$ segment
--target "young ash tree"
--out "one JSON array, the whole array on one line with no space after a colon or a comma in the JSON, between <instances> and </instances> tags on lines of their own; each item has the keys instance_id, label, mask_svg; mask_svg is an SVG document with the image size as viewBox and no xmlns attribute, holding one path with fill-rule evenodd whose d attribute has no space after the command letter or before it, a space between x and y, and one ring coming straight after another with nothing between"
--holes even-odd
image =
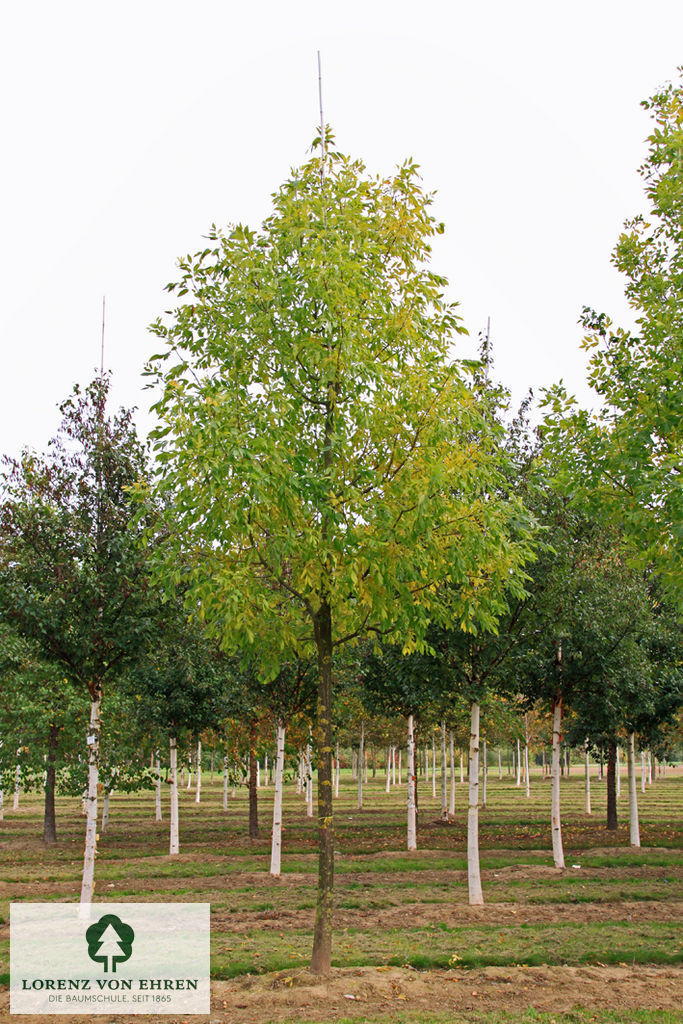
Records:
<instances>
[{"instance_id":1,"label":"young ash tree","mask_svg":"<svg viewBox=\"0 0 683 1024\"><path fill-rule=\"evenodd\" d=\"M334 648L359 636L394 631L408 650L421 646L428 621L436 617L461 626L495 621L495 601L489 598L490 581L517 576L521 557L506 530L514 502L496 499L496 440L467 383L465 369L449 357L451 343L462 330L453 305L444 299L445 280L429 269L430 239L440 228L433 219L414 164L407 162L391 178L368 178L363 165L328 149L329 132L315 157L292 174L273 196L273 212L259 232L240 226L226 232L213 229L209 248L181 262L182 279L168 288L181 302L153 328L167 346L149 368L160 394L155 408L162 423L154 436L160 469L155 486L168 512L165 575L170 587L182 579L189 593L188 609L202 616L225 645L254 652L264 677L274 677L282 661L311 656L317 665L318 685L314 732L318 770L319 879L311 969L318 974L330 972L333 893L332 695Z\"/></svg>"}]
</instances>

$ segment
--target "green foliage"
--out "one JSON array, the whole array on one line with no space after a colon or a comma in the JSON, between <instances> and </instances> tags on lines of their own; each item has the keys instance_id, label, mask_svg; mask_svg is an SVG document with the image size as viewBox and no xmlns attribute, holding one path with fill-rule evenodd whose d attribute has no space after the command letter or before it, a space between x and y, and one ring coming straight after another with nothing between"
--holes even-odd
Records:
<instances>
[{"instance_id":1,"label":"green foliage","mask_svg":"<svg viewBox=\"0 0 683 1024\"><path fill-rule=\"evenodd\" d=\"M520 589L526 549L510 542L510 519L521 511L515 500L499 498L498 431L467 380L468 370L448 359L449 347L462 328L453 305L444 300L445 280L429 270L430 237L438 230L411 162L387 179L367 178L361 163L331 152L322 184L318 157L295 172L274 196L274 211L258 233L241 226L227 232L211 231L212 247L182 261L183 277L168 289L186 301L153 328L167 345L148 370L161 392L155 408L162 422L154 437L160 470L156 486L167 512L166 560L161 570L169 586L187 583L191 610L206 619L225 644L250 650L271 677L292 654L311 654L312 620L324 605L331 607L335 644L373 630L376 635L395 632L407 650L423 646L428 620L439 617L467 629L495 628L502 583Z\"/></svg>"},{"instance_id":2,"label":"green foliage","mask_svg":"<svg viewBox=\"0 0 683 1024\"><path fill-rule=\"evenodd\" d=\"M608 316L585 309L582 322L587 332L583 345L590 354L589 382L603 404L595 413L579 409L561 384L548 391L545 436L562 464L559 479L567 490L596 513L618 522L632 542L631 557L641 565L653 563L679 609L683 606L683 305L683 86L671 84L642 105L651 112L654 122L647 159L640 170L651 212L627 221L613 254L613 263L626 278L626 294L636 316L637 333L614 327Z\"/></svg>"}]
</instances>

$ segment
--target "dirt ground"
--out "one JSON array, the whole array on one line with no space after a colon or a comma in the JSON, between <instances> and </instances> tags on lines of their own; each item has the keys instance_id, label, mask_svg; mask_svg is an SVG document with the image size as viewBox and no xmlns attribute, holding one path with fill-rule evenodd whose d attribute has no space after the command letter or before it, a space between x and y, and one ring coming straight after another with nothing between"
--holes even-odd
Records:
<instances>
[{"instance_id":1,"label":"dirt ground","mask_svg":"<svg viewBox=\"0 0 683 1024\"><path fill-rule=\"evenodd\" d=\"M225 1024L263 1024L288 1020L307 1022L357 1019L359 1023L399 1012L414 1015L416 1020L429 1020L429 1014L439 1010L472 1019L470 1015L496 1011L524 1011L531 1007L544 1012L565 1013L578 1005L595 1011L629 1009L680 1010L683 1005L683 971L675 968L591 966L587 967L489 968L470 971L421 971L389 967L333 970L330 980L321 981L303 970L212 983L212 1011L209 1017L194 1016L186 1020ZM91 1018L102 1024L126 1024L130 1019L119 1016L86 1016L59 1015L58 1024L82 1024ZM139 1015L132 1019L140 1024L184 1024L180 1017ZM9 991L0 992L0 1022L9 1024ZM23 1024L45 1024L44 1017L21 1015Z\"/></svg>"}]
</instances>

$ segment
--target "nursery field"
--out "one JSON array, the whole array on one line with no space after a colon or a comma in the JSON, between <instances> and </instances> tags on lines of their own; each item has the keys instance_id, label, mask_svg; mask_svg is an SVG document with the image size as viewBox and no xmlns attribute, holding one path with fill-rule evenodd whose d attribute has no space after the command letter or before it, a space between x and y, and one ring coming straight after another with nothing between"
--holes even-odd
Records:
<instances>
[{"instance_id":1,"label":"nursery field","mask_svg":"<svg viewBox=\"0 0 683 1024\"><path fill-rule=\"evenodd\" d=\"M532 774L530 799L509 774L489 773L487 808L480 811L480 843L485 907L468 907L466 868L466 786L457 784L455 821L442 823L431 783L420 781L418 853L405 853L405 786L386 793L383 771L365 785L363 810L358 811L355 784L346 772L336 806L336 924L332 977L324 982L308 974L317 872L316 826L291 781L285 789L282 877L268 875L273 788L259 789L260 839L248 839L247 788L240 788L222 811L222 779L203 774L201 804L195 804L194 789L180 792L180 856L168 857L168 806L161 823L154 821L154 793L113 794L108 829L99 841L95 897L97 901L198 901L212 904L212 1010L209 1021L248 1024L343 1021L448 1024L468 1021L513 1024L595 1021L652 1024L683 1020L683 859L683 768L670 769L639 795L642 849L629 847L627 785L623 781L618 832L605 829L605 784L592 777L592 817L584 814L583 775L577 767L561 782L566 870L555 870L550 849L550 782ZM57 798L58 846L43 846L40 800L26 793L17 812L7 809L0 831L0 1021L9 1021L9 902L78 900L84 829L79 800ZM170 1016L135 1016L134 1021L174 1021ZM123 1021L123 1017L97 1016L93 1020ZM91 1019L62 1015L60 1021Z\"/></svg>"}]
</instances>

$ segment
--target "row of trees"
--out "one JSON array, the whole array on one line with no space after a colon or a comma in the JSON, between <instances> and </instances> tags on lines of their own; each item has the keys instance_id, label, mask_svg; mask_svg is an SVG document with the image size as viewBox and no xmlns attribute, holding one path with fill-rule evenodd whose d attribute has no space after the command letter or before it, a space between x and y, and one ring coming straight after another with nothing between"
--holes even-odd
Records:
<instances>
[{"instance_id":1,"label":"row of trees","mask_svg":"<svg viewBox=\"0 0 683 1024\"><path fill-rule=\"evenodd\" d=\"M349 700L370 715L402 715L407 721L409 843L415 843L415 728L448 718L463 701L470 717L470 896L476 903L476 829L480 707L505 700L549 707L553 715L553 842L556 864L562 865L559 788L562 717L569 707L578 744L612 749L622 733L650 746L680 700L680 511L680 291L676 289L682 197L677 173L682 90L672 87L652 101L657 123L645 172L656 228L632 224L615 257L629 276L629 297L639 311L643 337L607 332L606 320L586 315L594 339L609 338L593 355L591 380L607 404L598 414L577 413L561 388L550 393L542 437L534 441L523 413L508 425L506 391L494 383L487 341L477 362L453 359L451 347L463 329L442 278L429 268L430 240L439 230L412 162L387 179L369 178L363 166L334 151L329 130L313 143L318 153L280 188L261 231L212 229L209 248L180 262L182 279L168 288L179 304L153 326L164 347L147 368L158 395L151 465L126 412L106 416L107 379L102 376L64 403L62 430L43 457L29 452L6 464L0 524L0 587L4 672L13 688L0 739L8 771L11 748L43 749L47 789L54 790L60 738L72 761L65 771L75 781L86 760L72 742L87 697L87 817L82 902L92 899L99 774L133 786L147 766L135 758L137 730L169 735L171 785L176 784L178 742L184 730L197 734L229 717L249 724L250 786L255 789L256 711L266 706L278 729L276 764L281 765L287 723L310 715L318 779L319 882L311 969L330 970L333 882L333 759L338 708ZM101 745L103 699L112 723L107 766ZM23 732L32 716L44 723L31 744L11 724L15 714Z\"/></svg>"}]
</instances>

